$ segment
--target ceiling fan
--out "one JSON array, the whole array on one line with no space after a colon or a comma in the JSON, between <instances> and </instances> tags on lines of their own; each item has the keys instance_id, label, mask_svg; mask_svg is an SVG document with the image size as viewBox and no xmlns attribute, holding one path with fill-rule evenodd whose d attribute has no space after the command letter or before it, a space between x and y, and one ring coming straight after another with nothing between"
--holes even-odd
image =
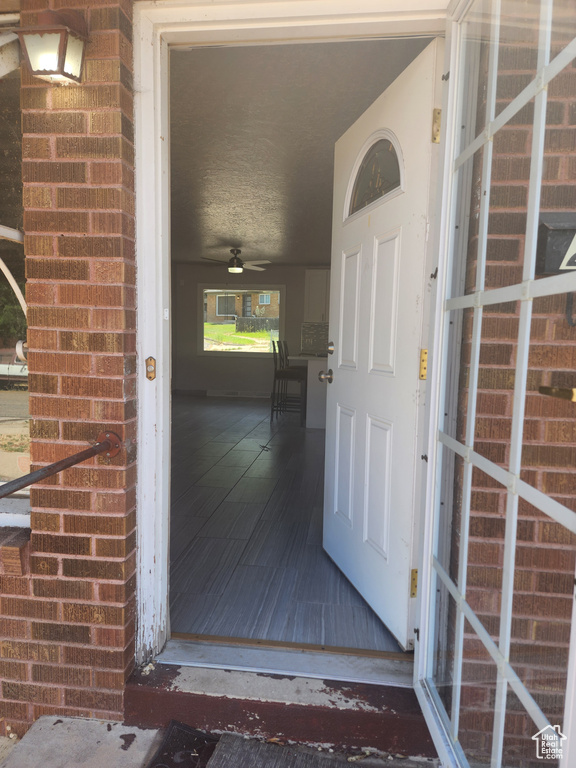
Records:
<instances>
[{"instance_id":1,"label":"ceiling fan","mask_svg":"<svg viewBox=\"0 0 576 768\"><path fill-rule=\"evenodd\" d=\"M227 261L229 273L242 273L244 269L259 271L264 271L264 268L259 265L272 263L268 260L244 261L240 258L241 250L237 248L233 248L229 251L233 256ZM217 262L221 264L225 261L218 259L214 259L207 257L202 257L202 259Z\"/></svg>"}]
</instances>

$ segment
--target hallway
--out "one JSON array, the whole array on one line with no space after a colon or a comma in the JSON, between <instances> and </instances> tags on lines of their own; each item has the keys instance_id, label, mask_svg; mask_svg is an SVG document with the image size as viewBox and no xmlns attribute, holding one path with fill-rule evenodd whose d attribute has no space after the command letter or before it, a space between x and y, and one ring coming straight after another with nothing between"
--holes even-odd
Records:
<instances>
[{"instance_id":1,"label":"hallway","mask_svg":"<svg viewBox=\"0 0 576 768\"><path fill-rule=\"evenodd\" d=\"M397 652L401 650L391 634L322 550L322 523L324 431L300 429L296 415L288 415L270 425L268 400L205 398L175 395L173 401L172 497L171 520L171 621L172 633L262 640L323 646Z\"/></svg>"}]
</instances>

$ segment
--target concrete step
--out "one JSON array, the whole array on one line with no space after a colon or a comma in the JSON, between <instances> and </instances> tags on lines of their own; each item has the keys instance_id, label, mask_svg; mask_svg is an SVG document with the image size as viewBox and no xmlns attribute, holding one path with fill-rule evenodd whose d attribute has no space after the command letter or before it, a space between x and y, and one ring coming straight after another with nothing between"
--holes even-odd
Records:
<instances>
[{"instance_id":1,"label":"concrete step","mask_svg":"<svg viewBox=\"0 0 576 768\"><path fill-rule=\"evenodd\" d=\"M143 729L116 722L80 718L45 716L39 719L3 760L0 752L0 768L147 768L165 736L165 729ZM357 763L362 768L437 768L440 762L434 758L406 758L369 749L354 749L344 754L336 752L326 746L313 748L309 746L268 742L231 733L222 733L207 768L343 768Z\"/></svg>"},{"instance_id":2,"label":"concrete step","mask_svg":"<svg viewBox=\"0 0 576 768\"><path fill-rule=\"evenodd\" d=\"M162 739L163 732L156 729L129 727L117 722L67 717L43 716L36 721L21 741L16 744L4 761L0 763L0 768L145 768L156 751Z\"/></svg>"}]
</instances>

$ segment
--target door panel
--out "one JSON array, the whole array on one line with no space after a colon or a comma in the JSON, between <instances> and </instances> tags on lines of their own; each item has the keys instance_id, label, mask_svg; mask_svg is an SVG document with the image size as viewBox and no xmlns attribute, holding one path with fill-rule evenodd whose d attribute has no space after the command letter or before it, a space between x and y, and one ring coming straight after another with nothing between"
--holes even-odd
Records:
<instances>
[{"instance_id":1,"label":"door panel","mask_svg":"<svg viewBox=\"0 0 576 768\"><path fill-rule=\"evenodd\" d=\"M335 512L349 528L352 524L352 493L354 478L354 468L353 464L355 452L354 448L355 420L355 411L338 405L337 422L337 431L336 492L335 496L336 500Z\"/></svg>"},{"instance_id":2,"label":"door panel","mask_svg":"<svg viewBox=\"0 0 576 768\"><path fill-rule=\"evenodd\" d=\"M381 373L394 374L396 339L398 334L397 317L398 274L399 270L400 242L399 232L390 237L377 240L372 288L372 294L370 324L370 373Z\"/></svg>"},{"instance_id":3,"label":"door panel","mask_svg":"<svg viewBox=\"0 0 576 768\"><path fill-rule=\"evenodd\" d=\"M335 164L330 336L335 340L337 363L327 396L326 469L324 548L404 647L411 646L413 629L410 617L410 571L414 563L413 547L417 496L416 464L421 387L418 372L427 241L429 189L435 145L431 143L430 130L435 93L439 81L442 41L434 41L336 143ZM358 169L367 156L374 175L363 175L362 196L371 203L348 217L346 213ZM373 191L391 166L387 152L396 152L400 168L399 185L388 191L375 201Z\"/></svg>"},{"instance_id":4,"label":"door panel","mask_svg":"<svg viewBox=\"0 0 576 768\"><path fill-rule=\"evenodd\" d=\"M358 330L359 286L360 282L359 275L362 253L360 248L342 254L343 267L342 272L342 292L340 321L339 366L353 369L357 369L358 351Z\"/></svg>"},{"instance_id":5,"label":"door panel","mask_svg":"<svg viewBox=\"0 0 576 768\"><path fill-rule=\"evenodd\" d=\"M364 520L366 542L372 546L383 558L388 559L391 521L390 495L393 448L393 425L381 419L368 415L367 420L366 486L366 498Z\"/></svg>"}]
</instances>

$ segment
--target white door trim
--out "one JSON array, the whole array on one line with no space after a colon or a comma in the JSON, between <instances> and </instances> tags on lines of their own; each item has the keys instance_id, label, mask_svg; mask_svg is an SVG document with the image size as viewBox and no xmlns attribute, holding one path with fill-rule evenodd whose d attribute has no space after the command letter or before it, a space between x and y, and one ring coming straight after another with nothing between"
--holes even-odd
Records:
<instances>
[{"instance_id":1,"label":"white door trim","mask_svg":"<svg viewBox=\"0 0 576 768\"><path fill-rule=\"evenodd\" d=\"M138 300L138 438L139 480L137 488L138 537L138 624L136 644L137 661L144 661L162 649L168 635L168 523L170 468L170 291L169 194L168 45L258 44L402 36L444 34L447 0L412 0L408 9L405 0L273 0L265 3L236 1L215 4L206 1L168 0L163 2L137 2L134 7L136 189L137 290ZM143 361L150 356L157 358L157 374L154 382L146 379Z\"/></svg>"}]
</instances>

